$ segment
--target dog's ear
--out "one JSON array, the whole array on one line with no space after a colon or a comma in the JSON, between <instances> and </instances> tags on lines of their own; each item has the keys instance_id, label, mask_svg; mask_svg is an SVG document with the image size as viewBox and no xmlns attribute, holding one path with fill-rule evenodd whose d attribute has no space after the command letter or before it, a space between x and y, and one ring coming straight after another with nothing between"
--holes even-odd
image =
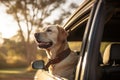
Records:
<instances>
[{"instance_id":1,"label":"dog's ear","mask_svg":"<svg viewBox=\"0 0 120 80\"><path fill-rule=\"evenodd\" d=\"M61 26L57 25L58 31L58 41L65 42L63 41L67 40L68 33L66 32L68 31L64 31L66 30L61 27Z\"/></svg>"}]
</instances>

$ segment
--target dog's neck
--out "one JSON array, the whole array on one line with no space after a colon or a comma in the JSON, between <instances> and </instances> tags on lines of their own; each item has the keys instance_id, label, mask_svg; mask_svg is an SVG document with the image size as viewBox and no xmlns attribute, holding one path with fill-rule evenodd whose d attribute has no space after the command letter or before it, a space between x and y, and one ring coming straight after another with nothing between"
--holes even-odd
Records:
<instances>
[{"instance_id":1,"label":"dog's neck","mask_svg":"<svg viewBox=\"0 0 120 80\"><path fill-rule=\"evenodd\" d=\"M56 54L57 55L68 48L69 47L67 41L65 41L61 44L57 44L57 46L51 49L47 49L46 51L48 59L55 59L56 58Z\"/></svg>"}]
</instances>

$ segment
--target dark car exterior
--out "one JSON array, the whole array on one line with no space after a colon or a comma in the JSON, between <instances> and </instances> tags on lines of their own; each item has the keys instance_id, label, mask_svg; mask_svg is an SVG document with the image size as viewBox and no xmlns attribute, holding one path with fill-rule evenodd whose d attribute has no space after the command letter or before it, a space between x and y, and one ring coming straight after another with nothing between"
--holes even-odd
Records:
<instances>
[{"instance_id":1,"label":"dark car exterior","mask_svg":"<svg viewBox=\"0 0 120 80\"><path fill-rule=\"evenodd\" d=\"M120 43L120 1L116 0L86 0L79 8L71 17L68 21L64 26L65 29L69 32L68 41L81 41L80 54L78 55L80 55L77 67L76 69L75 80L120 80L120 65L118 64L119 66L112 68L114 67L110 65L108 66L104 65L102 58L104 53L104 51L107 45L111 43ZM118 61L120 61L120 56L118 53Z\"/></svg>"}]
</instances>

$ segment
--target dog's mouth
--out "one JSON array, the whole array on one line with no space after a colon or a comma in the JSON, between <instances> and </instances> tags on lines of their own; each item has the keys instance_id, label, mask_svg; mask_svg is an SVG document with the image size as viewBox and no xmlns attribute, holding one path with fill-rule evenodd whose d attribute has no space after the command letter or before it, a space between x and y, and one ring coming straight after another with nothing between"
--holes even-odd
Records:
<instances>
[{"instance_id":1,"label":"dog's mouth","mask_svg":"<svg viewBox=\"0 0 120 80\"><path fill-rule=\"evenodd\" d=\"M40 36L40 33L35 33L35 37L37 44L39 48L45 48L46 49L52 46L53 44L53 42L51 40L43 38L40 38L41 34Z\"/></svg>"},{"instance_id":2,"label":"dog's mouth","mask_svg":"<svg viewBox=\"0 0 120 80\"><path fill-rule=\"evenodd\" d=\"M51 42L53 41L48 42L37 40L38 46L40 48L46 48L44 49L51 47L53 43Z\"/></svg>"}]
</instances>

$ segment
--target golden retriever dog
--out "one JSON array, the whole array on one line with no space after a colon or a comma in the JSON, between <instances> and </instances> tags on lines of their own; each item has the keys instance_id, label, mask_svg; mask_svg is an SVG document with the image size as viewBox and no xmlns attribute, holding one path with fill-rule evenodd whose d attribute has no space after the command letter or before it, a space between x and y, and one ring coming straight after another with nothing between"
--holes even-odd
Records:
<instances>
[{"instance_id":1,"label":"golden retriever dog","mask_svg":"<svg viewBox=\"0 0 120 80\"><path fill-rule=\"evenodd\" d=\"M77 53L74 52L70 50L67 40L68 33L61 27L58 25L50 25L43 27L40 31L34 34L37 44L40 49L44 49L46 51L48 60L50 61L47 63L45 68L48 69L48 72L53 75L65 78L69 80L74 80L74 78L75 70L78 58L78 57Z\"/></svg>"}]
</instances>

